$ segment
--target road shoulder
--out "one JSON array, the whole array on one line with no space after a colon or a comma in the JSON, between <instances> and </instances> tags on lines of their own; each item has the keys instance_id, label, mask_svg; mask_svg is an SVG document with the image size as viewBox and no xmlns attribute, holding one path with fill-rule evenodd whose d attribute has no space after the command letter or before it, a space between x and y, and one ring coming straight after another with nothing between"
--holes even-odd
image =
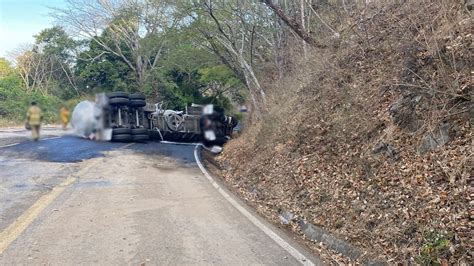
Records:
<instances>
[{"instance_id":1,"label":"road shoulder","mask_svg":"<svg viewBox=\"0 0 474 266\"><path fill-rule=\"evenodd\" d=\"M242 200L235 191L231 191L220 175L218 169L211 167L210 159L212 156L199 145L197 145L194 152L198 166L209 181L220 194L235 208L274 241L304 265L322 265L326 264L321 258L308 249L304 242L300 240L293 234L289 231L275 225L256 212L255 208Z\"/></svg>"}]
</instances>

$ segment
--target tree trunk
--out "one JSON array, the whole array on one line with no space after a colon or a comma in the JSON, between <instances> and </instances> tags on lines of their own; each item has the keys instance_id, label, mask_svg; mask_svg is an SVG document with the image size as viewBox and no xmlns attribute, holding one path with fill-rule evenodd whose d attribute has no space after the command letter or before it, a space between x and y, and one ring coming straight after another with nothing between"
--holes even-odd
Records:
<instances>
[{"instance_id":1,"label":"tree trunk","mask_svg":"<svg viewBox=\"0 0 474 266\"><path fill-rule=\"evenodd\" d=\"M326 45L321 44L314 39L310 35L298 21L293 18L289 17L281 8L281 7L274 3L273 0L261 0L281 18L297 35L307 43L312 46L318 48L326 48Z\"/></svg>"},{"instance_id":2,"label":"tree trunk","mask_svg":"<svg viewBox=\"0 0 474 266\"><path fill-rule=\"evenodd\" d=\"M306 0L300 0L300 7L301 25L303 30L306 31L305 24L305 12L304 7L305 3L304 1ZM308 59L307 58L307 50L306 43L303 39L302 44L303 48L303 52L304 60Z\"/></svg>"}]
</instances>

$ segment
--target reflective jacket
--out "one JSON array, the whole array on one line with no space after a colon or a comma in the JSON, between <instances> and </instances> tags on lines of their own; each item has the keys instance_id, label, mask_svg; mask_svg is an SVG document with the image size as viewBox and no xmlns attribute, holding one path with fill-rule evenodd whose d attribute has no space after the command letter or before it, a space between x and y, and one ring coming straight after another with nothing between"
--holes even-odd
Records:
<instances>
[{"instance_id":1,"label":"reflective jacket","mask_svg":"<svg viewBox=\"0 0 474 266\"><path fill-rule=\"evenodd\" d=\"M29 124L32 125L40 125L43 117L41 109L37 106L31 106L28 110L27 115L27 119Z\"/></svg>"}]
</instances>

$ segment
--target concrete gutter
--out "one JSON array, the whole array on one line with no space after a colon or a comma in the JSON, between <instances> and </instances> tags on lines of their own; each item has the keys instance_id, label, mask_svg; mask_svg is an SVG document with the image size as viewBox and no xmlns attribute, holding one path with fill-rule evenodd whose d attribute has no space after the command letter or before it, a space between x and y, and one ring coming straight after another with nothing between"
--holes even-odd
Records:
<instances>
[{"instance_id":1,"label":"concrete gutter","mask_svg":"<svg viewBox=\"0 0 474 266\"><path fill-rule=\"evenodd\" d=\"M313 241L324 244L328 248L349 258L352 260L359 260L365 265L388 265L388 263L383 261L365 257L363 252L342 239L338 238L322 228L306 222L303 220L299 220L298 224L305 236Z\"/></svg>"}]
</instances>

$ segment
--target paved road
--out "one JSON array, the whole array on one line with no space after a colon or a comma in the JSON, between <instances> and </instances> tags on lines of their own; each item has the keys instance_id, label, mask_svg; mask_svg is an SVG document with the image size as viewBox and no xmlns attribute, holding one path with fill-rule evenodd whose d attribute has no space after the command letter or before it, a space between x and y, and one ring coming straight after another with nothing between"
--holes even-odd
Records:
<instances>
[{"instance_id":1,"label":"paved road","mask_svg":"<svg viewBox=\"0 0 474 266\"><path fill-rule=\"evenodd\" d=\"M193 146L154 143L142 144L129 144L94 142L69 136L36 142L27 141L14 146L0 148L0 265L21 264L35 264L70 265L84 264L181 265L197 264L240 265L245 264L296 265L311 262L298 260L291 255L294 248L318 264L316 259L286 237L282 236L286 241L277 243L227 201L211 184L196 165Z\"/></svg>"},{"instance_id":2,"label":"paved road","mask_svg":"<svg viewBox=\"0 0 474 266\"><path fill-rule=\"evenodd\" d=\"M16 144L30 140L31 136L31 131L28 131L23 128L15 127L17 128L0 128L0 146ZM56 126L43 126L41 132L41 139L47 139L52 137L61 136L70 133L70 131L63 131L60 127Z\"/></svg>"}]
</instances>

